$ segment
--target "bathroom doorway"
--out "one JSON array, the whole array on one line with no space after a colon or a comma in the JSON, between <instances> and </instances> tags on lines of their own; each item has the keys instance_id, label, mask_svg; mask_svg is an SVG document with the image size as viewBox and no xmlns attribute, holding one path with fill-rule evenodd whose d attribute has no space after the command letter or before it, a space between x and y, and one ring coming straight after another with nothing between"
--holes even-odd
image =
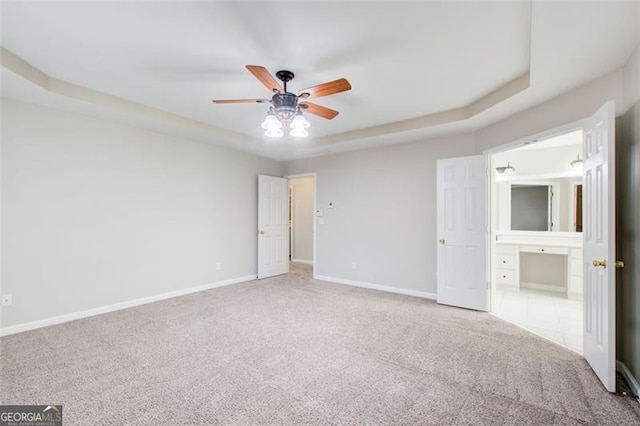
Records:
<instances>
[{"instance_id":1,"label":"bathroom doorway","mask_svg":"<svg viewBox=\"0 0 640 426\"><path fill-rule=\"evenodd\" d=\"M315 191L316 179L315 174L305 174L303 175L287 176L289 188L289 259L293 264L314 266L315 254Z\"/></svg>"},{"instance_id":2,"label":"bathroom doorway","mask_svg":"<svg viewBox=\"0 0 640 426\"><path fill-rule=\"evenodd\" d=\"M574 128L548 138L524 142L489 154L491 189L490 193L491 219L491 310L492 314L581 354L583 341L582 214L582 171L583 133L581 128Z\"/></svg>"}]
</instances>

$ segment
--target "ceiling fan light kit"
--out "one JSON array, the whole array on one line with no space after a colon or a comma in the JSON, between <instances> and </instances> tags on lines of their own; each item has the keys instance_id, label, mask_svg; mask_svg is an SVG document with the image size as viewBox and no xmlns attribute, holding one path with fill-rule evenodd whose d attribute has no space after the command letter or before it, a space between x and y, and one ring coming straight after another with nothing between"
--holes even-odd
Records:
<instances>
[{"instance_id":1,"label":"ceiling fan light kit","mask_svg":"<svg viewBox=\"0 0 640 426\"><path fill-rule=\"evenodd\" d=\"M213 100L214 103L264 103L268 102L272 104L261 126L265 131L266 137L280 137L284 135L283 127L289 127L289 136L298 137L305 137L309 135L306 129L311 126L302 113L307 112L329 120L338 115L339 112L305 100L310 98L326 96L352 89L350 83L344 78L325 83L302 90L297 95L287 91L287 83L293 79L295 75L291 71L283 70L277 72L276 76L283 84L283 88L264 67L251 65L245 67L264 85L273 93L272 99L245 99L223 100Z\"/></svg>"},{"instance_id":2,"label":"ceiling fan light kit","mask_svg":"<svg viewBox=\"0 0 640 426\"><path fill-rule=\"evenodd\" d=\"M282 128L282 124L271 111L270 111L265 118L265 119L261 126L262 128L267 130L272 128L276 128L278 129Z\"/></svg>"}]
</instances>

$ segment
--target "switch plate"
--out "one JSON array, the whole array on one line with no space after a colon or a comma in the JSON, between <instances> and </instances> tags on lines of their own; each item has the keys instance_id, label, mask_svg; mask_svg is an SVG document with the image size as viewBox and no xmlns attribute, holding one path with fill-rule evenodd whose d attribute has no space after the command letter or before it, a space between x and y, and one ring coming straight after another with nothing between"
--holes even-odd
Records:
<instances>
[{"instance_id":1,"label":"switch plate","mask_svg":"<svg viewBox=\"0 0 640 426\"><path fill-rule=\"evenodd\" d=\"M8 306L12 304L12 295L10 294L5 294L0 297L0 305L3 306Z\"/></svg>"}]
</instances>

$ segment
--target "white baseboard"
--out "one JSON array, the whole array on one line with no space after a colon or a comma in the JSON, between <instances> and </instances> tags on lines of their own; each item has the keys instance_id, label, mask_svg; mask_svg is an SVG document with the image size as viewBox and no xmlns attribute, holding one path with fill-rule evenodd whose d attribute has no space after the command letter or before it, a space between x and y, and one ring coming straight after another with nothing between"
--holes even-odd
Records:
<instances>
[{"instance_id":1,"label":"white baseboard","mask_svg":"<svg viewBox=\"0 0 640 426\"><path fill-rule=\"evenodd\" d=\"M291 262L301 263L304 264L312 265L315 263L311 260L297 259L291 259Z\"/></svg>"},{"instance_id":2,"label":"white baseboard","mask_svg":"<svg viewBox=\"0 0 640 426\"><path fill-rule=\"evenodd\" d=\"M434 300L437 300L437 295L433 293L429 293L415 290L401 288L369 283L351 280L318 275L314 275L314 279L358 287L405 295Z\"/></svg>"},{"instance_id":3,"label":"white baseboard","mask_svg":"<svg viewBox=\"0 0 640 426\"><path fill-rule=\"evenodd\" d=\"M520 282L520 287L523 288L543 291L559 293L566 293L566 287L553 285L535 283L531 282Z\"/></svg>"},{"instance_id":4,"label":"white baseboard","mask_svg":"<svg viewBox=\"0 0 640 426\"><path fill-rule=\"evenodd\" d=\"M256 279L257 275L250 275L212 283L206 284L151 296L86 310L62 315L26 323L0 328L0 336L4 336L45 327L75 320L120 310L167 299L216 288L248 281Z\"/></svg>"},{"instance_id":5,"label":"white baseboard","mask_svg":"<svg viewBox=\"0 0 640 426\"><path fill-rule=\"evenodd\" d=\"M626 365L620 361L616 361L616 370L621 373L631 390L635 397L638 398L640 397L640 386L638 382Z\"/></svg>"}]
</instances>

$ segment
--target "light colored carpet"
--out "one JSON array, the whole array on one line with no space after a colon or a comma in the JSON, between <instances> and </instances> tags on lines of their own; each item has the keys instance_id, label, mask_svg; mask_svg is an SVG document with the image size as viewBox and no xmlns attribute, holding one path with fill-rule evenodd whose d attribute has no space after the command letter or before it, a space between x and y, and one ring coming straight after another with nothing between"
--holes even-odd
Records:
<instances>
[{"instance_id":1,"label":"light colored carpet","mask_svg":"<svg viewBox=\"0 0 640 426\"><path fill-rule=\"evenodd\" d=\"M230 286L7 337L1 338L1 404L63 404L66 425L123 424L430 424L517 425L640 424L640 409L634 400L607 393L579 355L486 314L438 305L431 301L311 280L309 267L295 265L289 275Z\"/></svg>"}]
</instances>

